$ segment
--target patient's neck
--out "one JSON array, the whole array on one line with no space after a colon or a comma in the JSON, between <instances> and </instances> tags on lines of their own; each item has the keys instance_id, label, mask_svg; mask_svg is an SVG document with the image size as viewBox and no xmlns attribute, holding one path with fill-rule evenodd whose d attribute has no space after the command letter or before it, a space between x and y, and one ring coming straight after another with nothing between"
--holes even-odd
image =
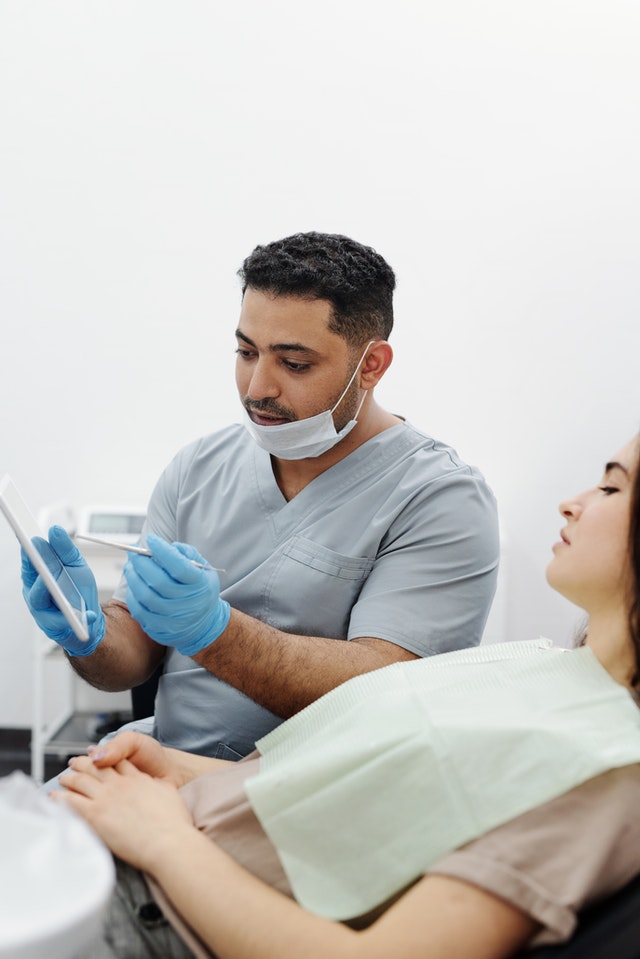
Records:
<instances>
[{"instance_id":1,"label":"patient's neck","mask_svg":"<svg viewBox=\"0 0 640 959\"><path fill-rule=\"evenodd\" d=\"M634 648L629 630L628 617L626 611L621 611L614 614L590 613L586 643L615 681L626 686L630 686L636 670L636 661Z\"/></svg>"}]
</instances>

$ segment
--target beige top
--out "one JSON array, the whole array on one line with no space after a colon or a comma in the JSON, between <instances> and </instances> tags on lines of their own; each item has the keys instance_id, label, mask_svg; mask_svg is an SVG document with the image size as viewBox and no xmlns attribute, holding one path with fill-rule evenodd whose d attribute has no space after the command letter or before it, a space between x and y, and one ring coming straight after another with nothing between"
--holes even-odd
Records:
<instances>
[{"instance_id":1,"label":"beige top","mask_svg":"<svg viewBox=\"0 0 640 959\"><path fill-rule=\"evenodd\" d=\"M428 871L468 881L508 901L541 923L541 930L530 945L562 941L570 936L575 926L577 912L595 900L614 893L640 871L640 764L613 769L493 830L436 862ZM193 781L181 791L193 815L195 824L250 872L290 897L291 891L275 849L261 827L246 798L243 781L258 771L259 755L255 753L233 766ZM160 907L198 959L211 959L212 953L206 949L176 913L155 882L147 880Z\"/></svg>"}]
</instances>

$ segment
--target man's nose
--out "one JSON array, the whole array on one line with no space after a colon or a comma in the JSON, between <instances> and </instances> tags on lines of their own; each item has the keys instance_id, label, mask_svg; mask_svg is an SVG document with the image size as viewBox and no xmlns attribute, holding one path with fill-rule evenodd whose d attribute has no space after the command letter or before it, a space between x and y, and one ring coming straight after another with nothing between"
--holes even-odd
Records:
<instances>
[{"instance_id":1,"label":"man's nose","mask_svg":"<svg viewBox=\"0 0 640 959\"><path fill-rule=\"evenodd\" d=\"M269 364L264 363L258 360L254 366L248 388L247 396L254 400L258 400L266 398L274 398L278 396L280 391L277 381Z\"/></svg>"}]
</instances>

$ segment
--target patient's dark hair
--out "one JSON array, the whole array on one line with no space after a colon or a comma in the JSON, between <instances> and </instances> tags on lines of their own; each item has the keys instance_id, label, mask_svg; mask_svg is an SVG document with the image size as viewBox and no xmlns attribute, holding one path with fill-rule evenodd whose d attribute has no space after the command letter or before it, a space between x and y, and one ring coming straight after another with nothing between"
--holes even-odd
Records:
<instances>
[{"instance_id":1,"label":"patient's dark hair","mask_svg":"<svg viewBox=\"0 0 640 959\"><path fill-rule=\"evenodd\" d=\"M630 633L634 647L636 662L636 670L633 680L633 684L636 689L640 686L640 435L636 440L638 451L631 505L629 549L632 581L631 586L631 602L629 616Z\"/></svg>"},{"instance_id":2,"label":"patient's dark hair","mask_svg":"<svg viewBox=\"0 0 640 959\"><path fill-rule=\"evenodd\" d=\"M238 274L241 278L243 296L247 288L279 296L286 295L325 300L333 304L332 317L329 328L355 346L374 338L387 340L393 325L392 297L395 286L394 271L376 251L342 235L310 232L296 234L256 248L245 260Z\"/></svg>"}]
</instances>

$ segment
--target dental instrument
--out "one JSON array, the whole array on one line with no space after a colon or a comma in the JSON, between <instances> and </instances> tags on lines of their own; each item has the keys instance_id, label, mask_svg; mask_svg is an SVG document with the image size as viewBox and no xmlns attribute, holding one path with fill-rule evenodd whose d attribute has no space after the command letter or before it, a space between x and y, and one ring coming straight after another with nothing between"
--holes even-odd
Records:
<instances>
[{"instance_id":1,"label":"dental instrument","mask_svg":"<svg viewBox=\"0 0 640 959\"><path fill-rule=\"evenodd\" d=\"M152 557L151 551L146 548L117 542L89 535L81 534L76 534L75 539L84 540L122 550L142 555ZM195 560L188 560L194 565L199 568L206 570L212 570L218 572L226 572L226 570L198 562Z\"/></svg>"}]
</instances>

